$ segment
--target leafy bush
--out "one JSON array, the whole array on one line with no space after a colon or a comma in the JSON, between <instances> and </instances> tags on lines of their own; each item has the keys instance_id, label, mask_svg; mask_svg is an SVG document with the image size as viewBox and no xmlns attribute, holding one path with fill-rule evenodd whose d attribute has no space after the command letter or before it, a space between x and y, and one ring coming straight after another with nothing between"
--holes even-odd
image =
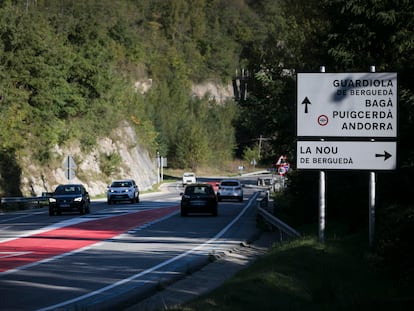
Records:
<instances>
[{"instance_id":1,"label":"leafy bush","mask_svg":"<svg viewBox=\"0 0 414 311\"><path fill-rule=\"evenodd\" d=\"M412 282L414 279L414 268L412 264L414 260L414 250L412 246L412 238L414 234L414 205L409 206L405 205L393 205L380 210L377 217L378 221L376 228L378 232L377 231L375 246L374 250L380 258L382 258L384 264L389 267L393 267L393 271L397 271L398 278L404 282Z\"/></svg>"},{"instance_id":2,"label":"leafy bush","mask_svg":"<svg viewBox=\"0 0 414 311\"><path fill-rule=\"evenodd\" d=\"M109 177L117 173L121 164L122 160L121 156L117 153L112 153L108 155L106 154L101 154L99 160L99 164L100 168L103 173L104 174Z\"/></svg>"}]
</instances>

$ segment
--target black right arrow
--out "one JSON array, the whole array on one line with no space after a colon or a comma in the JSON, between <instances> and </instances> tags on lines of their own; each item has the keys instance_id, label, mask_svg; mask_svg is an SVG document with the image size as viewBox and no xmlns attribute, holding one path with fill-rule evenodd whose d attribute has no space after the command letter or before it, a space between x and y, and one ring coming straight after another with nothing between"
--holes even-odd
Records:
<instances>
[{"instance_id":1,"label":"black right arrow","mask_svg":"<svg viewBox=\"0 0 414 311\"><path fill-rule=\"evenodd\" d=\"M311 103L308 98L309 97L305 97L305 98L301 104L304 105L305 105L305 109L304 113L308 113L308 105L312 104Z\"/></svg>"},{"instance_id":2,"label":"black right arrow","mask_svg":"<svg viewBox=\"0 0 414 311\"><path fill-rule=\"evenodd\" d=\"M384 150L384 154L375 154L375 157L384 157L384 161L390 158L392 155L385 151Z\"/></svg>"}]
</instances>

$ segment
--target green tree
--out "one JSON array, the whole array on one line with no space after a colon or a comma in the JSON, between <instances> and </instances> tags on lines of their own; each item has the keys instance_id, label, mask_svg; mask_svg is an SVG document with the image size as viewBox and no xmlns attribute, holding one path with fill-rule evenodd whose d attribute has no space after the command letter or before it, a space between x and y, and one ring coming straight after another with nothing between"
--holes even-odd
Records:
<instances>
[{"instance_id":1,"label":"green tree","mask_svg":"<svg viewBox=\"0 0 414 311\"><path fill-rule=\"evenodd\" d=\"M206 132L203 128L198 122L194 122L194 120L187 120L184 126L180 127L177 133L179 140L176 149L176 159L180 166L185 168L188 167L192 169L193 171L197 171L197 168L204 164L206 160L207 156L209 152L208 139Z\"/></svg>"},{"instance_id":2,"label":"green tree","mask_svg":"<svg viewBox=\"0 0 414 311\"><path fill-rule=\"evenodd\" d=\"M375 65L377 72L398 71L399 82L399 113L400 129L399 133L400 149L400 160L402 165L414 165L414 148L412 148L414 111L414 88L412 84L413 77L414 49L414 33L412 29L414 22L414 3L410 1L390 1L372 0L363 2L354 0L350 1L336 1L334 5L331 1L324 1L330 16L332 16L330 32L326 40L329 50L330 60L329 65L332 71L367 71L370 65Z\"/></svg>"},{"instance_id":3,"label":"green tree","mask_svg":"<svg viewBox=\"0 0 414 311\"><path fill-rule=\"evenodd\" d=\"M206 130L208 137L208 143L209 151L207 160L211 165L216 166L231 160L234 158L234 152L236 148L236 140L234 124L238 117L238 108L234 102L230 100L219 104L214 102L210 102L206 99L204 99L204 103L207 107L208 114L205 117L203 121L203 126Z\"/></svg>"},{"instance_id":4,"label":"green tree","mask_svg":"<svg viewBox=\"0 0 414 311\"><path fill-rule=\"evenodd\" d=\"M254 167L259 161L260 160L259 151L259 146L257 145L253 147L245 147L245 149L243 151L243 159L250 165Z\"/></svg>"}]
</instances>

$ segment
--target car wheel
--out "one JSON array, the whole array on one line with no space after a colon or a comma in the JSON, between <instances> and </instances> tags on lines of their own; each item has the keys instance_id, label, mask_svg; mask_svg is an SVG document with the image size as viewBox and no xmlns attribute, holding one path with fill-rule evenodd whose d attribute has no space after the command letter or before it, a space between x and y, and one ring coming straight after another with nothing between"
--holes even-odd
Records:
<instances>
[{"instance_id":1,"label":"car wheel","mask_svg":"<svg viewBox=\"0 0 414 311\"><path fill-rule=\"evenodd\" d=\"M80 209L79 211L81 215L84 215L85 213L85 206L83 205Z\"/></svg>"},{"instance_id":2,"label":"car wheel","mask_svg":"<svg viewBox=\"0 0 414 311\"><path fill-rule=\"evenodd\" d=\"M55 214L53 210L54 209L49 208L49 216L54 216Z\"/></svg>"},{"instance_id":3,"label":"car wheel","mask_svg":"<svg viewBox=\"0 0 414 311\"><path fill-rule=\"evenodd\" d=\"M108 205L111 205L112 203L110 199L108 199L107 202Z\"/></svg>"},{"instance_id":4,"label":"car wheel","mask_svg":"<svg viewBox=\"0 0 414 311\"><path fill-rule=\"evenodd\" d=\"M218 215L218 211L217 208L213 210L212 215L212 216L216 217Z\"/></svg>"},{"instance_id":5,"label":"car wheel","mask_svg":"<svg viewBox=\"0 0 414 311\"><path fill-rule=\"evenodd\" d=\"M86 209L86 214L90 214L90 206L88 205Z\"/></svg>"},{"instance_id":6,"label":"car wheel","mask_svg":"<svg viewBox=\"0 0 414 311\"><path fill-rule=\"evenodd\" d=\"M140 200L138 195L135 200L136 203L139 203Z\"/></svg>"},{"instance_id":7,"label":"car wheel","mask_svg":"<svg viewBox=\"0 0 414 311\"><path fill-rule=\"evenodd\" d=\"M187 216L187 212L181 209L181 216L183 217Z\"/></svg>"}]
</instances>

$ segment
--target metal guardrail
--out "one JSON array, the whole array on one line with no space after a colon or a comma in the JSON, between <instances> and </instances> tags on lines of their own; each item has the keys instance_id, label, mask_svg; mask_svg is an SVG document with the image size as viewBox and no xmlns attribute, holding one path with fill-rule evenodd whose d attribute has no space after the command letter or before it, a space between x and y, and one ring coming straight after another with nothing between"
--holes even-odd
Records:
<instances>
[{"instance_id":1,"label":"metal guardrail","mask_svg":"<svg viewBox=\"0 0 414 311\"><path fill-rule=\"evenodd\" d=\"M280 232L282 232L290 237L301 237L301 234L297 231L270 213L265 209L268 205L269 200L268 195L266 192L266 196L261 200L260 201L258 205L258 214L262 216L264 220L271 224L273 226L279 229Z\"/></svg>"},{"instance_id":2,"label":"metal guardrail","mask_svg":"<svg viewBox=\"0 0 414 311\"><path fill-rule=\"evenodd\" d=\"M46 205L48 205L48 199L51 197L48 194L43 196L37 197L2 197L1 200L1 204L2 206L13 205L23 206L30 205L36 204L38 208Z\"/></svg>"}]
</instances>

